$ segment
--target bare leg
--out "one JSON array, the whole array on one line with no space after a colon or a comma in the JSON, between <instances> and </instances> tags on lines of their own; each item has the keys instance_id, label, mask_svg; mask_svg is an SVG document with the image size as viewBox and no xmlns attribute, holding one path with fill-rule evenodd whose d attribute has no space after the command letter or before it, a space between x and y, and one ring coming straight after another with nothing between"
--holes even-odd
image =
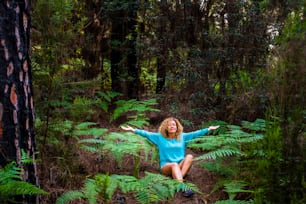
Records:
<instances>
[{"instance_id":1,"label":"bare leg","mask_svg":"<svg viewBox=\"0 0 306 204\"><path fill-rule=\"evenodd\" d=\"M180 180L178 181L183 181L183 177L179 164L175 163L168 163L163 166L161 170L164 175L171 176L175 179Z\"/></svg>"},{"instance_id":2,"label":"bare leg","mask_svg":"<svg viewBox=\"0 0 306 204\"><path fill-rule=\"evenodd\" d=\"M163 166L161 170L162 174L169 176L172 176L174 180L175 179L181 182L183 182L183 178L187 173L190 169L192 164L193 156L190 154L188 154L184 159L184 160L179 163L181 164L173 163L168 163ZM180 188L180 190L183 190L183 196L188 197L192 196L194 193L192 190L188 189L184 189L184 190Z\"/></svg>"},{"instance_id":3,"label":"bare leg","mask_svg":"<svg viewBox=\"0 0 306 204\"><path fill-rule=\"evenodd\" d=\"M182 181L183 181L183 177L187 174L190 169L192 164L193 156L190 154L188 154L184 159L184 160L179 163L181 164L173 163L169 163L163 166L161 170L164 175L171 176L175 179Z\"/></svg>"},{"instance_id":4,"label":"bare leg","mask_svg":"<svg viewBox=\"0 0 306 204\"><path fill-rule=\"evenodd\" d=\"M182 177L184 178L185 176L189 171L192 165L193 156L194 155L188 154L183 161L181 161L179 165L181 170Z\"/></svg>"}]
</instances>

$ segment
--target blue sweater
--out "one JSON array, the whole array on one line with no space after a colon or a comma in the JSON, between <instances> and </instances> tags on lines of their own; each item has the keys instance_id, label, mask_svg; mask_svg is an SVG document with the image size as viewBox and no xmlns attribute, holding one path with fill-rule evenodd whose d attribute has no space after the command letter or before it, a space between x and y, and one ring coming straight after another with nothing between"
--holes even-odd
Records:
<instances>
[{"instance_id":1,"label":"blue sweater","mask_svg":"<svg viewBox=\"0 0 306 204\"><path fill-rule=\"evenodd\" d=\"M160 167L161 167L167 163L175 162L178 163L182 161L184 159L185 155L185 148L189 141L197 137L202 136L208 133L208 128L204 129L203 129L187 133L183 133L181 134L181 138L180 140L174 139L169 139L164 137L161 133L149 132L144 130L136 129L135 129L134 133L144 137L146 138L158 147L159 155Z\"/></svg>"}]
</instances>

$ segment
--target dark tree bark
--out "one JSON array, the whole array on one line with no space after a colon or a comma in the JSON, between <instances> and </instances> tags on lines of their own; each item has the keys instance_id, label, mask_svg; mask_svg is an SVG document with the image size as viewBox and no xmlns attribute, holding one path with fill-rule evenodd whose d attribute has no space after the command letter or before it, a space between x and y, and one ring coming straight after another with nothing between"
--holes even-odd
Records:
<instances>
[{"instance_id":1,"label":"dark tree bark","mask_svg":"<svg viewBox=\"0 0 306 204\"><path fill-rule=\"evenodd\" d=\"M159 22L160 22L158 33L159 43L159 53L157 59L157 77L156 92L157 94L161 93L164 88L165 84L166 72L166 68L167 48L167 40L165 35L166 33L166 25L167 25L166 21L166 17L165 15L168 10L167 7L167 1L165 0L161 0L160 2L160 6L161 14Z\"/></svg>"},{"instance_id":2,"label":"dark tree bark","mask_svg":"<svg viewBox=\"0 0 306 204\"><path fill-rule=\"evenodd\" d=\"M127 23L128 31L131 37L129 38L128 43L127 63L128 71L128 94L129 98L138 98L140 84L139 73L139 69L137 65L137 49L136 45L137 37L137 33L136 29L137 23L137 17L138 3L133 0L128 4L130 5L128 11L128 21Z\"/></svg>"},{"instance_id":3,"label":"dark tree bark","mask_svg":"<svg viewBox=\"0 0 306 204\"><path fill-rule=\"evenodd\" d=\"M23 176L23 180L38 186L38 180L36 164L34 161L36 149L35 145L34 122L34 113L31 70L30 53L30 0L12 1L1 1L0 6L0 95L0 117L0 122L2 129L0 136L0 165L3 166L9 162L14 160L20 165L24 172ZM22 150L26 153L28 157L33 158L33 163L29 164L22 164L21 159ZM28 203L34 203L38 201L36 196L26 198Z\"/></svg>"},{"instance_id":4,"label":"dark tree bark","mask_svg":"<svg viewBox=\"0 0 306 204\"><path fill-rule=\"evenodd\" d=\"M111 70L112 90L114 91L123 93L126 88L123 83L123 73L126 71L123 69L122 60L123 56L122 45L124 40L125 34L123 27L123 14L124 14L123 10L120 10L113 13L112 21L111 40L111 51L110 55L111 65Z\"/></svg>"},{"instance_id":5,"label":"dark tree bark","mask_svg":"<svg viewBox=\"0 0 306 204\"><path fill-rule=\"evenodd\" d=\"M111 39L111 68L112 90L114 91L123 93L124 96L128 98L138 98L138 92L140 85L139 74L139 70L137 66L137 56L136 47L137 33L136 31L138 2L129 0L120 2L118 6L114 8L111 21L112 22Z\"/></svg>"}]
</instances>

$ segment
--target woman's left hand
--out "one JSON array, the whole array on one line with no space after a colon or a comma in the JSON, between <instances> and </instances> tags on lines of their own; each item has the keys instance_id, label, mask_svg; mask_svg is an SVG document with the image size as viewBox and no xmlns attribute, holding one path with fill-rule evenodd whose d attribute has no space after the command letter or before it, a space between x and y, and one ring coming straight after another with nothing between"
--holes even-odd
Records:
<instances>
[{"instance_id":1,"label":"woman's left hand","mask_svg":"<svg viewBox=\"0 0 306 204\"><path fill-rule=\"evenodd\" d=\"M209 132L211 130L215 130L219 128L221 126L217 125L219 126L209 126L208 128Z\"/></svg>"}]
</instances>

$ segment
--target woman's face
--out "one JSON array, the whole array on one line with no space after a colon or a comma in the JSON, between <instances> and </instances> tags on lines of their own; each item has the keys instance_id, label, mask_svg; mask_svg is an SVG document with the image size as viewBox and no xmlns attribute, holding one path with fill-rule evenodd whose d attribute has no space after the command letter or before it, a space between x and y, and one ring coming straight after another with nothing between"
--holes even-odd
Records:
<instances>
[{"instance_id":1,"label":"woman's face","mask_svg":"<svg viewBox=\"0 0 306 204\"><path fill-rule=\"evenodd\" d=\"M177 126L175 121L174 120L170 120L169 122L168 120L168 124L167 128L168 134L170 133L171 134L176 133L177 129Z\"/></svg>"}]
</instances>

